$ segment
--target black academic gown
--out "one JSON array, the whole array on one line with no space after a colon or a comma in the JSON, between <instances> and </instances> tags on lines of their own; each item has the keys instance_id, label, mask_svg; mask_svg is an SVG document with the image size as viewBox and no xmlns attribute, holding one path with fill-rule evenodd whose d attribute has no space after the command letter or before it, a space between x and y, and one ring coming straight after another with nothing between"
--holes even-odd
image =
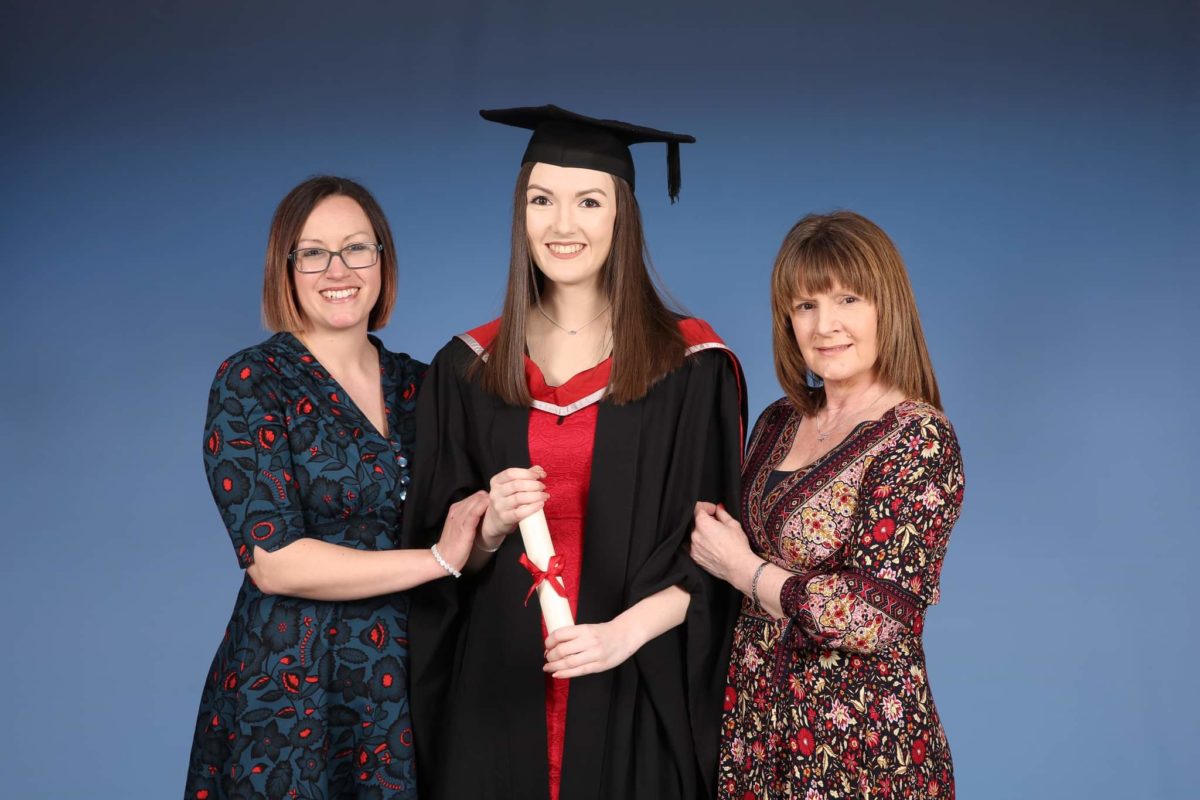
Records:
<instances>
[{"instance_id":1,"label":"black academic gown","mask_svg":"<svg viewBox=\"0 0 1200 800\"><path fill-rule=\"evenodd\" d=\"M643 400L620 406L601 400L587 507L577 623L605 623L640 600L672 585L682 585L691 595L686 622L648 643L616 669L572 679L564 745L561 800L706 798L713 795L726 663L737 598L731 588L701 571L684 551L697 499L737 509L745 414L744 383L734 356L723 348L710 348L689 355L684 365L658 382ZM439 580L413 591L410 618L410 686L420 796L425 800L542 800L548 796L543 644L538 602L523 605L532 577L517 561L524 548L514 534L478 574ZM425 377L418 405L415 472L405 516L405 547L427 546L437 538L449 504L487 485L491 476L510 466L529 466L528 439L529 409L506 405L466 375L477 354L458 337L440 351Z\"/></svg>"}]
</instances>

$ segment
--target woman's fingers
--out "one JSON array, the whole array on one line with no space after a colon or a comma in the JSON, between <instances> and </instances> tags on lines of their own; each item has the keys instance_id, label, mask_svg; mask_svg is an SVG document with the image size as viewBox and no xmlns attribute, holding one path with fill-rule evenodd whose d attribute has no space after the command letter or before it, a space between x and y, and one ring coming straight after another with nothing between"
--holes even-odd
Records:
<instances>
[{"instance_id":1,"label":"woman's fingers","mask_svg":"<svg viewBox=\"0 0 1200 800\"><path fill-rule=\"evenodd\" d=\"M449 517L453 518L464 517L468 518L480 515L485 511L490 500L490 496L487 492L480 490L452 504L448 513Z\"/></svg>"},{"instance_id":2,"label":"woman's fingers","mask_svg":"<svg viewBox=\"0 0 1200 800\"><path fill-rule=\"evenodd\" d=\"M540 492L545 490L545 484L539 480L533 479L515 479L508 481L501 481L497 482L492 485L492 490L500 493L509 494L521 492Z\"/></svg>"},{"instance_id":3,"label":"woman's fingers","mask_svg":"<svg viewBox=\"0 0 1200 800\"><path fill-rule=\"evenodd\" d=\"M589 639L586 626L575 625L561 628L550 634L544 642L545 652L544 656L547 661L556 660L565 656L579 653L587 647Z\"/></svg>"},{"instance_id":4,"label":"woman's fingers","mask_svg":"<svg viewBox=\"0 0 1200 800\"><path fill-rule=\"evenodd\" d=\"M549 634L544 643L545 650L548 651L560 644L577 638L582 634L581 626L575 625L560 628Z\"/></svg>"},{"instance_id":5,"label":"woman's fingers","mask_svg":"<svg viewBox=\"0 0 1200 800\"><path fill-rule=\"evenodd\" d=\"M545 472L539 465L528 469L512 467L496 474L491 480L489 494L491 505L502 526L507 530L543 507L549 496L541 479L545 477Z\"/></svg>"},{"instance_id":6,"label":"woman's fingers","mask_svg":"<svg viewBox=\"0 0 1200 800\"><path fill-rule=\"evenodd\" d=\"M623 662L636 651L637 645L627 639L627 631L615 622L583 625L561 630L547 639L548 650L545 671L557 679L566 679L611 669Z\"/></svg>"},{"instance_id":7,"label":"woman's fingers","mask_svg":"<svg viewBox=\"0 0 1200 800\"><path fill-rule=\"evenodd\" d=\"M706 537L714 535L722 529L723 525L712 516L704 515L698 515L695 521L694 538L697 533L702 537Z\"/></svg>"},{"instance_id":8,"label":"woman's fingers","mask_svg":"<svg viewBox=\"0 0 1200 800\"><path fill-rule=\"evenodd\" d=\"M549 498L549 494L543 491L531 491L529 492L519 492L499 498L498 503L502 508L514 508L535 503L545 502Z\"/></svg>"},{"instance_id":9,"label":"woman's fingers","mask_svg":"<svg viewBox=\"0 0 1200 800\"><path fill-rule=\"evenodd\" d=\"M517 507L511 512L514 523L518 523L526 519L538 511L544 508L544 501L537 502Z\"/></svg>"},{"instance_id":10,"label":"woman's fingers","mask_svg":"<svg viewBox=\"0 0 1200 800\"><path fill-rule=\"evenodd\" d=\"M466 524L473 532L478 526L481 519L488 509L490 501L490 497L488 493L483 491L478 491L465 500L467 504L464 508L464 512L466 516Z\"/></svg>"},{"instance_id":11,"label":"woman's fingers","mask_svg":"<svg viewBox=\"0 0 1200 800\"><path fill-rule=\"evenodd\" d=\"M528 469L514 467L506 469L495 475L490 482L492 488L514 482L539 482L547 476L545 472L539 465Z\"/></svg>"},{"instance_id":12,"label":"woman's fingers","mask_svg":"<svg viewBox=\"0 0 1200 800\"><path fill-rule=\"evenodd\" d=\"M600 648L595 646L589 646L570 653L552 653L543 668L544 672L553 673L558 673L564 670L579 668L594 664L600 660Z\"/></svg>"},{"instance_id":13,"label":"woman's fingers","mask_svg":"<svg viewBox=\"0 0 1200 800\"><path fill-rule=\"evenodd\" d=\"M492 479L492 484L508 482L513 480L528 479L537 479L538 475L533 469L529 469L516 467L510 467L496 474Z\"/></svg>"},{"instance_id":14,"label":"woman's fingers","mask_svg":"<svg viewBox=\"0 0 1200 800\"><path fill-rule=\"evenodd\" d=\"M703 569L711 574L717 574L717 560L714 549L717 542L717 537L722 531L723 525L710 516L704 515L697 517L689 544L688 552L692 559Z\"/></svg>"},{"instance_id":15,"label":"woman's fingers","mask_svg":"<svg viewBox=\"0 0 1200 800\"><path fill-rule=\"evenodd\" d=\"M461 569L466 563L481 520L489 507L489 495L485 492L479 491L452 504L449 509L437 544L441 555L457 569Z\"/></svg>"},{"instance_id":16,"label":"woman's fingers","mask_svg":"<svg viewBox=\"0 0 1200 800\"><path fill-rule=\"evenodd\" d=\"M521 503L510 506L506 505L497 508L501 520L507 524L514 524L528 517L545 506L546 497L541 496L533 496L529 502Z\"/></svg>"},{"instance_id":17,"label":"woman's fingers","mask_svg":"<svg viewBox=\"0 0 1200 800\"><path fill-rule=\"evenodd\" d=\"M586 651L589 646L589 642L584 639L576 639L574 640L564 641L547 651L545 658L548 663L555 662L575 656Z\"/></svg>"}]
</instances>

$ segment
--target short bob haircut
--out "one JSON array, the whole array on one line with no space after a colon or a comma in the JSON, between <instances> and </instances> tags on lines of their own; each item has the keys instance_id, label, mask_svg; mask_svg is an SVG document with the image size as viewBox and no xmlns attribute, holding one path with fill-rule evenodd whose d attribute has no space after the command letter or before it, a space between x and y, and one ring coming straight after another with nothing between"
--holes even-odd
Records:
<instances>
[{"instance_id":1,"label":"short bob haircut","mask_svg":"<svg viewBox=\"0 0 1200 800\"><path fill-rule=\"evenodd\" d=\"M334 196L344 196L356 201L371 222L376 241L383 246L378 266L381 270L381 286L379 296L369 315L368 329L373 331L385 327L395 303L397 292L397 265L392 234L382 209L369 191L357 182L345 178L323 175L308 179L291 190L282 200L276 210L270 227L265 262L262 301L263 322L273 332L295 332L304 330L304 318L297 300L288 256L296 247L305 223L313 210L322 200Z\"/></svg>"},{"instance_id":2,"label":"short bob haircut","mask_svg":"<svg viewBox=\"0 0 1200 800\"><path fill-rule=\"evenodd\" d=\"M940 394L922 330L915 299L904 263L894 243L879 226L857 213L843 210L827 214L810 214L801 219L786 235L774 265L771 282L774 359L777 377L785 393L800 414L810 415L825 405L825 393L803 359L792 328L791 313L794 300L801 295L830 291L834 286L842 286L873 303L878 314L878 358L875 366L880 381L903 392L908 398L923 401L941 410Z\"/></svg>"}]
</instances>

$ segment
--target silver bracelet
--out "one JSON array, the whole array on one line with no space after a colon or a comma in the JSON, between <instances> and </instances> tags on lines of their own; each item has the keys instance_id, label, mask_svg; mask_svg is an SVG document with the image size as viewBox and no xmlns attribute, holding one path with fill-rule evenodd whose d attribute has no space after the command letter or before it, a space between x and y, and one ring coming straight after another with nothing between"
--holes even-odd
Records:
<instances>
[{"instance_id":1,"label":"silver bracelet","mask_svg":"<svg viewBox=\"0 0 1200 800\"><path fill-rule=\"evenodd\" d=\"M503 538L501 541L496 547L491 549L484 547L480 544L483 538L481 534L476 540L474 544L475 548L480 551L486 553L494 553L498 551L503 544Z\"/></svg>"},{"instance_id":2,"label":"silver bracelet","mask_svg":"<svg viewBox=\"0 0 1200 800\"><path fill-rule=\"evenodd\" d=\"M769 564L765 559L757 568L753 575L751 587L751 594L753 602L756 608L763 609L759 600L757 591L758 583L762 573Z\"/></svg>"},{"instance_id":3,"label":"silver bracelet","mask_svg":"<svg viewBox=\"0 0 1200 800\"><path fill-rule=\"evenodd\" d=\"M453 567L444 559L435 542L430 549L432 554L438 564L449 574L455 578L461 578L461 572Z\"/></svg>"}]
</instances>

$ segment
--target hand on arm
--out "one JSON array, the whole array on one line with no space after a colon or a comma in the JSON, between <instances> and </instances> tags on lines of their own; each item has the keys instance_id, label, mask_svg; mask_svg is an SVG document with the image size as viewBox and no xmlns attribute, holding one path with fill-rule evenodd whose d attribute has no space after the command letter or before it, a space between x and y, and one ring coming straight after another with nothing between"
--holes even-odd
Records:
<instances>
[{"instance_id":1,"label":"hand on arm","mask_svg":"<svg viewBox=\"0 0 1200 800\"><path fill-rule=\"evenodd\" d=\"M757 596L760 606L775 618L785 617L780 602L780 592L784 583L793 573L769 563L753 552L742 527L724 508L707 502L698 502L695 509L694 526L691 538L690 555L699 566L714 576L727 582L748 597ZM757 586L754 581L756 572L758 576Z\"/></svg>"},{"instance_id":2,"label":"hand on arm","mask_svg":"<svg viewBox=\"0 0 1200 800\"><path fill-rule=\"evenodd\" d=\"M681 587L671 586L643 599L607 623L578 625L560 629L551 634L545 641L547 663L543 669L557 679L565 679L612 669L627 660L644 644L683 622L690 602L690 595Z\"/></svg>"},{"instance_id":3,"label":"hand on arm","mask_svg":"<svg viewBox=\"0 0 1200 800\"><path fill-rule=\"evenodd\" d=\"M308 538L301 538L272 551L257 547L247 573L262 592L269 594L280 594L329 601L357 600L406 590L429 581L446 577L447 573L436 561L428 549L365 551ZM478 526L487 507L488 495L481 491L451 505L438 545L443 558L457 569L461 569L469 556Z\"/></svg>"},{"instance_id":4,"label":"hand on arm","mask_svg":"<svg viewBox=\"0 0 1200 800\"><path fill-rule=\"evenodd\" d=\"M541 467L536 465L528 469L509 468L492 477L490 484L490 490L486 495L488 502L466 569L472 571L481 568L503 543L505 537L515 531L520 521L543 508L549 496L545 491L544 479L547 475Z\"/></svg>"}]
</instances>

